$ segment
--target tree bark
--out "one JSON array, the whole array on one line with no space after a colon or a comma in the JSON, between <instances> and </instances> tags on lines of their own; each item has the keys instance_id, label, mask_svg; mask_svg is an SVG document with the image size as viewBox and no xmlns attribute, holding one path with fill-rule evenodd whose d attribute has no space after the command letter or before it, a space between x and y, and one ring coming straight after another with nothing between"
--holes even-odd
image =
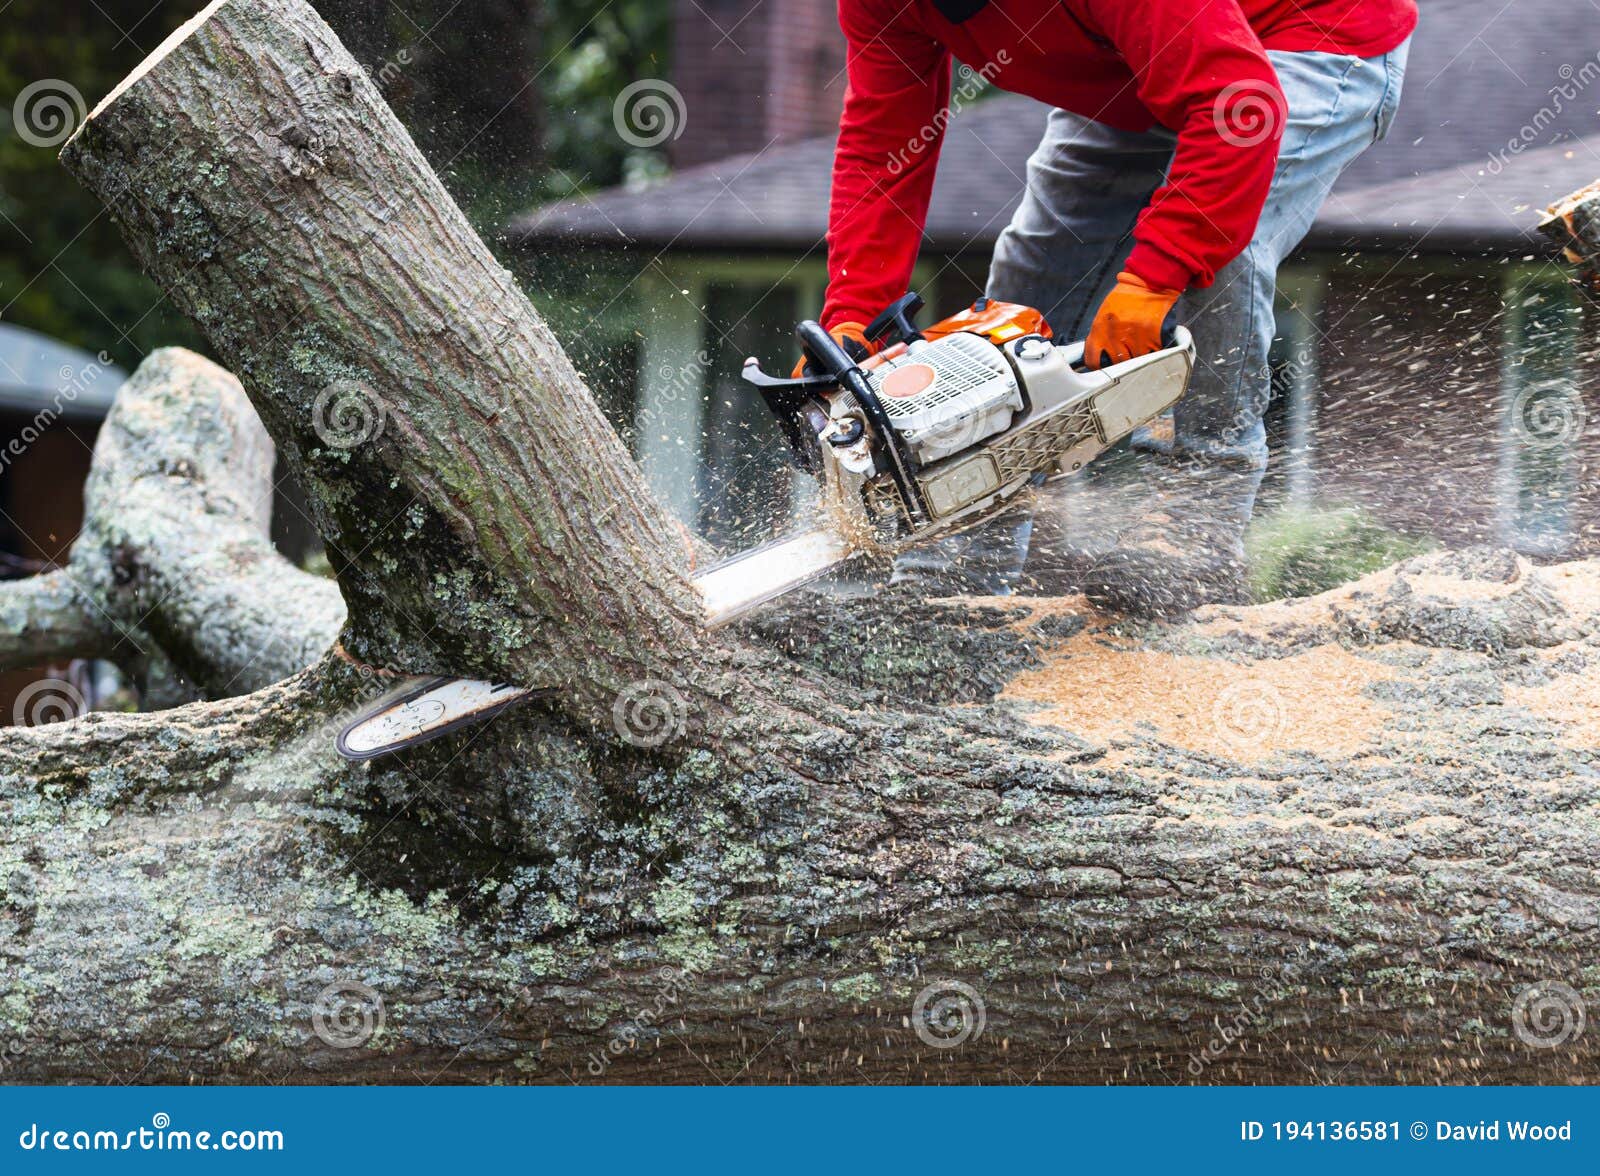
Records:
<instances>
[{"instance_id":1,"label":"tree bark","mask_svg":"<svg viewBox=\"0 0 1600 1176\"><path fill-rule=\"evenodd\" d=\"M19 580L0 582L0 669L21 669L61 661L98 656L106 646L101 632L90 616L91 607L70 574L57 570Z\"/></svg>"},{"instance_id":2,"label":"tree bark","mask_svg":"<svg viewBox=\"0 0 1600 1176\"><path fill-rule=\"evenodd\" d=\"M246 697L142 715L98 715L0 738L0 1018L12 1080L1525 1081L1582 1079L1596 1060L1581 1001L1597 990L1596 813L1592 742L1562 708L1592 687L1600 567L1537 570L1507 552L1421 558L1328 597L1128 632L1065 604L811 600L716 641L699 634L679 536L650 498L553 340L470 232L328 29L298 0L215 3L98 109L66 151L69 165L112 204L135 250L212 337L307 487L336 557L351 650ZM565 684L565 694L388 760L347 765L332 752L332 732L376 689L367 662ZM1132 705L1150 721L1096 743L992 693L1040 662L1096 685L1066 690L1085 706L1152 659L1220 683L1199 702L1158 683ZM317 436L318 394L350 379L384 406L385 427L353 445ZM1214 750L1163 725L1199 719L1234 735L1275 711L1282 744ZM1353 678L1271 688L1285 662L1324 651ZM661 725L634 722L626 683L649 674ZM1322 691L1341 708L1319 728L1293 726L1294 706Z\"/></svg>"}]
</instances>

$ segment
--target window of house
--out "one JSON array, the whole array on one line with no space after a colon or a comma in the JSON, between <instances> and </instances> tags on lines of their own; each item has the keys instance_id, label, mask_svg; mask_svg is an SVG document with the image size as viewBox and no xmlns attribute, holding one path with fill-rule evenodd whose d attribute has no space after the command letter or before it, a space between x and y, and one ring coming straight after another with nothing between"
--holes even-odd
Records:
<instances>
[{"instance_id":1,"label":"window of house","mask_svg":"<svg viewBox=\"0 0 1600 1176\"><path fill-rule=\"evenodd\" d=\"M1579 383L1575 357L1578 352L1581 308L1569 283L1563 276L1542 270L1516 274L1508 284L1501 376L1501 400L1499 520L1503 540L1526 554L1558 556L1570 549L1574 534L1573 509L1579 474L1578 442L1586 423L1587 410Z\"/></svg>"},{"instance_id":2,"label":"window of house","mask_svg":"<svg viewBox=\"0 0 1600 1176\"><path fill-rule=\"evenodd\" d=\"M748 355L759 358L767 370L786 374L795 354L794 325L800 315L799 297L794 285L759 282L731 281L708 283L705 294L706 401L703 419L704 439L698 472L699 531L716 544L740 548L762 542L785 530L790 515L794 483L782 433L758 392L740 378L741 365Z\"/></svg>"}]
</instances>

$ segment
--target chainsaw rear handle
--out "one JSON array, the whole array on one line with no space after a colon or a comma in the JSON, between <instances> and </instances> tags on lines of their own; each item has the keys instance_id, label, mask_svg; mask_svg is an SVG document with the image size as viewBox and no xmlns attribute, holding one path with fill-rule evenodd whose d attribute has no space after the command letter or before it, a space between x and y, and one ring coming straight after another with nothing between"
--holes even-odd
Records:
<instances>
[{"instance_id":1,"label":"chainsaw rear handle","mask_svg":"<svg viewBox=\"0 0 1600 1176\"><path fill-rule=\"evenodd\" d=\"M1094 378L1084 382L1086 387L1106 382L1107 376L1113 369L1125 369L1153 356L1159 356L1176 349L1193 351L1193 337L1185 326L1163 326L1161 350L1127 360L1104 363L1097 369L1089 367L1085 362L1086 340L1059 345L1062 356L1075 375Z\"/></svg>"},{"instance_id":2,"label":"chainsaw rear handle","mask_svg":"<svg viewBox=\"0 0 1600 1176\"><path fill-rule=\"evenodd\" d=\"M924 308L924 299L914 291L908 291L878 314L865 328L863 333L871 341L880 345L888 345L898 342L911 343L922 339L923 335L915 327L913 319Z\"/></svg>"}]
</instances>

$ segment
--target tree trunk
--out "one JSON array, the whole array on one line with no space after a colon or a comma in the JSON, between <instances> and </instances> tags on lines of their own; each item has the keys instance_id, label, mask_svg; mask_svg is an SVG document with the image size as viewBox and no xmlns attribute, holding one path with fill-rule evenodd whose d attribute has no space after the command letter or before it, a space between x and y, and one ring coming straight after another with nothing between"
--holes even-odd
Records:
<instances>
[{"instance_id":1,"label":"tree trunk","mask_svg":"<svg viewBox=\"0 0 1600 1176\"><path fill-rule=\"evenodd\" d=\"M561 688L567 707L605 723L617 693L633 681L674 677L684 691L683 655L696 641L698 605L684 575L685 538L655 502L554 338L457 209L371 82L309 5L275 2L260 4L213 3L100 105L62 152L65 165L109 205L137 257L202 329L221 360L238 375L309 498L350 612L343 645L359 660L398 669L463 673Z\"/></svg>"},{"instance_id":2,"label":"tree trunk","mask_svg":"<svg viewBox=\"0 0 1600 1176\"><path fill-rule=\"evenodd\" d=\"M65 153L71 168L110 201L136 252L206 330L311 493L349 607L348 650L248 697L14 731L0 741L0 1009L12 1080L591 1080L1521 1081L1578 1079L1596 1059L1581 1000L1596 991L1596 787L1582 718L1593 672L1600 567L1537 570L1506 552L1425 557L1330 596L1127 632L1064 602L805 601L722 640L699 634L681 544L551 338L457 214L367 83L312 11L296 0L215 3L94 113ZM374 684L363 665L472 671L565 688L562 695L385 761L341 763L331 735ZM383 409L384 428L317 436L318 395L347 381Z\"/></svg>"}]
</instances>

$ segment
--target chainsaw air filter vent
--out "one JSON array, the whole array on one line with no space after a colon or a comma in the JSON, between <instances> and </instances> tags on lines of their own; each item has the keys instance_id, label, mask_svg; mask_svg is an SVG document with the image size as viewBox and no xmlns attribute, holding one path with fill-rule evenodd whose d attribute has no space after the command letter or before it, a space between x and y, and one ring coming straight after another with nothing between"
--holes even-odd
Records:
<instances>
[{"instance_id":1,"label":"chainsaw air filter vent","mask_svg":"<svg viewBox=\"0 0 1600 1176\"><path fill-rule=\"evenodd\" d=\"M870 373L887 415L921 466L965 449L1007 428L1024 403L1014 375L1001 351L982 337L969 334L954 334L915 348Z\"/></svg>"}]
</instances>

